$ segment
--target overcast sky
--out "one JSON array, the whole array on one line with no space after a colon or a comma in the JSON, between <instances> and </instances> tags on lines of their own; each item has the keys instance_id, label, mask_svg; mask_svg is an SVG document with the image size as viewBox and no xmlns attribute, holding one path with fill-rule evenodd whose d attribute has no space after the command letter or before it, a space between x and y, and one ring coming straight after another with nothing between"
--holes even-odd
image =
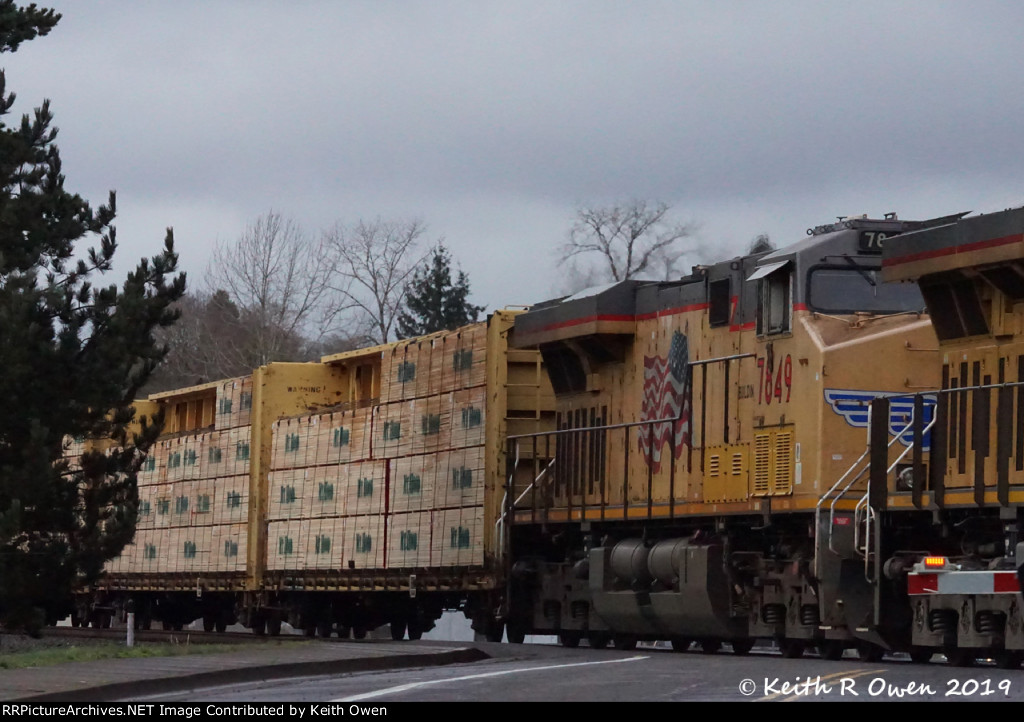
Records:
<instances>
[{"instance_id":1,"label":"overcast sky","mask_svg":"<svg viewBox=\"0 0 1024 722\"><path fill-rule=\"evenodd\" d=\"M98 204L118 190L119 269L159 250L166 226L173 226L184 269L199 277L215 242L235 240L248 223L271 208L293 218L313 235L341 220L420 218L429 226L427 241L443 238L471 280L474 301L489 308L533 303L558 294L563 279L553 251L564 241L577 207L637 198L667 201L679 220L699 223L697 263L732 257L763 232L779 247L803 238L806 229L843 215L897 213L902 218L924 218L970 210L986 212L1024 204L1024 2L992 2L602 1L242 1L38 0L64 14L55 31L0 57L18 115L51 98L69 188Z\"/></svg>"}]
</instances>

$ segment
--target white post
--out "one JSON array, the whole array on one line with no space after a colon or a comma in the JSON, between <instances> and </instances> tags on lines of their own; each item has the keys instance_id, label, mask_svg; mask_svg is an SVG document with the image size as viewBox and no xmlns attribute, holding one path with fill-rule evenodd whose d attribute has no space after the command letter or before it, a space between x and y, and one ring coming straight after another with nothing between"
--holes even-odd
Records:
<instances>
[{"instance_id":1,"label":"white post","mask_svg":"<svg viewBox=\"0 0 1024 722\"><path fill-rule=\"evenodd\" d=\"M127 631L126 646L131 649L134 645L134 631L135 621L134 602L133 600L129 600L126 605L127 617Z\"/></svg>"}]
</instances>

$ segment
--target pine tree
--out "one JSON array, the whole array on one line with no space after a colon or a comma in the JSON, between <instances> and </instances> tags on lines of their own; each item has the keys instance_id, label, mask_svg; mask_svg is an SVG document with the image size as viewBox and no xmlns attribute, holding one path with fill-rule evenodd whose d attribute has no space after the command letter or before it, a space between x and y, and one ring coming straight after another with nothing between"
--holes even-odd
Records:
<instances>
[{"instance_id":1,"label":"pine tree","mask_svg":"<svg viewBox=\"0 0 1024 722\"><path fill-rule=\"evenodd\" d=\"M175 321L170 305L184 293L185 275L176 275L177 261L170 230L160 255L142 260L122 285L98 286L90 280L111 270L115 249L115 195L95 210L79 196L66 191L48 101L13 127L4 123L14 102L0 71L0 370L0 541L0 625L33 630L68 613L73 590L96 579L106 561L116 556L133 537L138 505L136 474L159 429L159 420L139 419L139 434L129 433L135 395L165 351L153 341L153 330ZM61 17L50 10L16 6L11 0L0 0L0 52L14 52L20 43L48 33ZM62 460L68 439L112 439L116 445L111 453L92 452L82 455L74 467ZM83 239L99 247L75 248Z\"/></svg>"},{"instance_id":2,"label":"pine tree","mask_svg":"<svg viewBox=\"0 0 1024 722\"><path fill-rule=\"evenodd\" d=\"M454 285L452 281L451 258L443 243L439 243L433 250L426 262L415 271L412 280L405 286L405 310L398 316L398 338L407 338L443 330L451 330L475 321L484 307L473 305L467 302L470 291L468 276L459 269Z\"/></svg>"}]
</instances>

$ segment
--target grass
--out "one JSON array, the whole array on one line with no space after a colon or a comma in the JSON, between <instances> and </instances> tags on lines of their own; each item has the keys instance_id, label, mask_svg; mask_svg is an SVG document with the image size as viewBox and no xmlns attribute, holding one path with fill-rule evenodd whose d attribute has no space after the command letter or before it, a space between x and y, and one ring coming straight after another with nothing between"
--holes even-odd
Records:
<instances>
[{"instance_id":1,"label":"grass","mask_svg":"<svg viewBox=\"0 0 1024 722\"><path fill-rule=\"evenodd\" d=\"M235 652L246 647L236 644L207 644L137 643L134 647L129 648L122 642L103 642L78 646L55 647L31 650L4 652L0 655L0 669L13 669L52 666L75 662L91 661L108 659L161 657L231 652ZM281 641L277 644L296 643L288 641Z\"/></svg>"}]
</instances>

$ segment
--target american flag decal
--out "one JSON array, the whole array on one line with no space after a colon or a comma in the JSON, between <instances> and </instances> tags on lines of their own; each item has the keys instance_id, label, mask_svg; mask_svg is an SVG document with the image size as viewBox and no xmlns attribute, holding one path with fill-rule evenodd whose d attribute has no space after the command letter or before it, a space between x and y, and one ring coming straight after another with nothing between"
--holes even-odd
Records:
<instances>
[{"instance_id":1,"label":"american flag decal","mask_svg":"<svg viewBox=\"0 0 1024 722\"><path fill-rule=\"evenodd\" d=\"M680 458L684 445L690 444L690 375L687 337L677 330L673 335L668 357L644 357L644 381L641 420L678 419L673 423L656 424L653 429L641 425L636 431L639 449L654 472L660 471L662 449L669 441L674 427L675 443L675 457Z\"/></svg>"}]
</instances>

